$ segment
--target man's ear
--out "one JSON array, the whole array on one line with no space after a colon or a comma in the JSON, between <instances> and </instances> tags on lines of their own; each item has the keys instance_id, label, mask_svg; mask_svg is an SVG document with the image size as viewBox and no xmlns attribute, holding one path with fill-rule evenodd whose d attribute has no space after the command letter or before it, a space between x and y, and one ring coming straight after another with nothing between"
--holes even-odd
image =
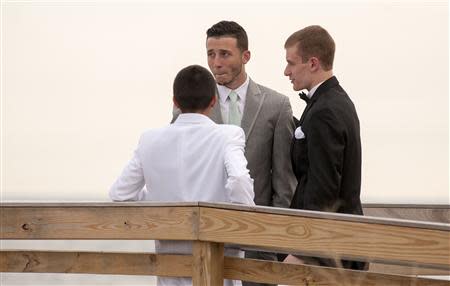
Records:
<instances>
[{"instance_id":1,"label":"man's ear","mask_svg":"<svg viewBox=\"0 0 450 286\"><path fill-rule=\"evenodd\" d=\"M310 67L311 71L315 71L319 70L321 66L320 65L320 60L316 57L312 57L309 59L310 65Z\"/></svg>"},{"instance_id":2,"label":"man's ear","mask_svg":"<svg viewBox=\"0 0 450 286\"><path fill-rule=\"evenodd\" d=\"M242 55L242 59L244 64L245 64L250 60L251 56L251 54L249 50L247 50L243 52Z\"/></svg>"},{"instance_id":3,"label":"man's ear","mask_svg":"<svg viewBox=\"0 0 450 286\"><path fill-rule=\"evenodd\" d=\"M216 102L217 98L215 95L214 95L211 100L210 105L209 103L209 107L213 108Z\"/></svg>"},{"instance_id":4,"label":"man's ear","mask_svg":"<svg viewBox=\"0 0 450 286\"><path fill-rule=\"evenodd\" d=\"M176 99L175 98L174 96L173 99L174 106L178 108L179 109L181 109Z\"/></svg>"}]
</instances>

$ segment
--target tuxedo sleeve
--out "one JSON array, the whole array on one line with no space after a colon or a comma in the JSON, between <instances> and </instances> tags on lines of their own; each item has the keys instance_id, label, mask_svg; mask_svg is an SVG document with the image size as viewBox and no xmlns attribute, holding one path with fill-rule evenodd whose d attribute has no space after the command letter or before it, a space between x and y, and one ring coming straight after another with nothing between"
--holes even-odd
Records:
<instances>
[{"instance_id":1,"label":"tuxedo sleeve","mask_svg":"<svg viewBox=\"0 0 450 286\"><path fill-rule=\"evenodd\" d=\"M125 167L120 175L111 187L109 193L110 198L114 201L131 201L142 200L148 190L144 188L145 182L143 172L142 165L138 155L139 145L134 153L132 158Z\"/></svg>"},{"instance_id":2,"label":"tuxedo sleeve","mask_svg":"<svg viewBox=\"0 0 450 286\"><path fill-rule=\"evenodd\" d=\"M230 202L251 205L255 205L254 200L253 180L250 176L249 171L247 168L247 161L244 155L245 143L245 135L243 130L234 126L230 126L233 134L225 148L224 158L224 162L227 175L227 180L225 188L227 191Z\"/></svg>"},{"instance_id":3,"label":"tuxedo sleeve","mask_svg":"<svg viewBox=\"0 0 450 286\"><path fill-rule=\"evenodd\" d=\"M326 108L315 112L311 117L309 124L307 137L307 145L309 162L309 166L306 185L304 191L304 209L333 212L338 209L341 202L338 201L341 184L345 144L345 138L343 129L339 120L331 109Z\"/></svg>"},{"instance_id":4,"label":"tuxedo sleeve","mask_svg":"<svg viewBox=\"0 0 450 286\"><path fill-rule=\"evenodd\" d=\"M274 207L281 207L288 208L290 205L297 181L293 172L291 161L290 151L294 128L294 124L291 106L288 97L283 96L284 100L274 129L273 147L272 156L272 180L273 196L272 198Z\"/></svg>"}]
</instances>

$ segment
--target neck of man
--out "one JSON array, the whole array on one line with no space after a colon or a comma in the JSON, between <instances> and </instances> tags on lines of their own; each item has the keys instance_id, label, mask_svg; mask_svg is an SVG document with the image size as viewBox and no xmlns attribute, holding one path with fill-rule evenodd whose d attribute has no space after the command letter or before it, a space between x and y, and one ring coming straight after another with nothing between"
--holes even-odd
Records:
<instances>
[{"instance_id":1,"label":"neck of man","mask_svg":"<svg viewBox=\"0 0 450 286\"><path fill-rule=\"evenodd\" d=\"M241 86L246 80L247 77L244 66L243 66L240 73L236 77L233 81L226 85L224 85L230 89L234 90Z\"/></svg>"},{"instance_id":2,"label":"neck of man","mask_svg":"<svg viewBox=\"0 0 450 286\"><path fill-rule=\"evenodd\" d=\"M212 108L212 107L213 106L207 108L207 109L199 111L197 113L207 116L209 116L211 112Z\"/></svg>"},{"instance_id":3,"label":"neck of man","mask_svg":"<svg viewBox=\"0 0 450 286\"><path fill-rule=\"evenodd\" d=\"M322 71L316 74L316 75L313 79L309 88L308 87L308 91L310 90L318 84L327 80L333 76L333 71L331 70L327 71Z\"/></svg>"},{"instance_id":4,"label":"neck of man","mask_svg":"<svg viewBox=\"0 0 450 286\"><path fill-rule=\"evenodd\" d=\"M184 114L201 114L207 116L209 116L211 112L213 107L209 107L207 108L202 110L190 111L185 111L181 110L181 113Z\"/></svg>"}]
</instances>

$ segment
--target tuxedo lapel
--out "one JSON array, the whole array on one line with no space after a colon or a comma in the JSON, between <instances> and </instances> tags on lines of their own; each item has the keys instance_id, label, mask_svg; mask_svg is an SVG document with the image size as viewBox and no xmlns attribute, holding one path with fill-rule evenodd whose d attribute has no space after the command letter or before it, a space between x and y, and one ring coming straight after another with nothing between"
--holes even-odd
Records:
<instances>
[{"instance_id":1,"label":"tuxedo lapel","mask_svg":"<svg viewBox=\"0 0 450 286\"><path fill-rule=\"evenodd\" d=\"M301 126L307 113L313 104L314 102L312 101L308 103L305 108L302 114L297 126Z\"/></svg>"},{"instance_id":2,"label":"tuxedo lapel","mask_svg":"<svg viewBox=\"0 0 450 286\"><path fill-rule=\"evenodd\" d=\"M258 86L250 79L246 97L245 105L243 115L241 122L241 126L245 133L246 137L246 142L250 136L252 131L258 115L260 111L265 98L265 94L262 94Z\"/></svg>"},{"instance_id":3,"label":"tuxedo lapel","mask_svg":"<svg viewBox=\"0 0 450 286\"><path fill-rule=\"evenodd\" d=\"M325 93L330 89L338 85L339 85L339 83L336 77L332 75L332 77L322 83L314 93L310 101L305 108L299 121L300 126L303 122L304 118L309 110L310 110L312 106L318 99L321 95Z\"/></svg>"}]
</instances>

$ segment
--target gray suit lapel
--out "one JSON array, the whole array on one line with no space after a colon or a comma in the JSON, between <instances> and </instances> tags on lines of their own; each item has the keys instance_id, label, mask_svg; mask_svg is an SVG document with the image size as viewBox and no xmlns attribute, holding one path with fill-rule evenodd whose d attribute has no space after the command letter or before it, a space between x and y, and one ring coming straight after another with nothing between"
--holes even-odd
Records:
<instances>
[{"instance_id":1,"label":"gray suit lapel","mask_svg":"<svg viewBox=\"0 0 450 286\"><path fill-rule=\"evenodd\" d=\"M211 112L209 117L216 123L219 124L224 124L220 106L220 100L219 96L216 95L216 102Z\"/></svg>"},{"instance_id":2,"label":"gray suit lapel","mask_svg":"<svg viewBox=\"0 0 450 286\"><path fill-rule=\"evenodd\" d=\"M250 136L256 121L258 115L260 111L265 98L265 94L262 94L257 84L250 79L246 97L246 99L243 116L241 123L241 127L242 127L245 133L246 137L246 142Z\"/></svg>"}]
</instances>

